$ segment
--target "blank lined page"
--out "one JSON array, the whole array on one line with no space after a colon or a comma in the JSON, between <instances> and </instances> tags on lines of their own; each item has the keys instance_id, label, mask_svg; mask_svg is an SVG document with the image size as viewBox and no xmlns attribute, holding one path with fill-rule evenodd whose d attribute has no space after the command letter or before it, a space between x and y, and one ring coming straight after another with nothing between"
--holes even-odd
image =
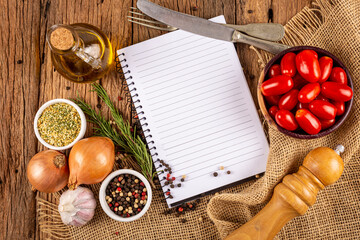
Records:
<instances>
[{"instance_id":1,"label":"blank lined page","mask_svg":"<svg viewBox=\"0 0 360 240\"><path fill-rule=\"evenodd\" d=\"M167 198L167 202L170 207L193 197L255 175L265 171L268 152L268 144L266 139L234 46L232 43L204 37L178 30L117 51L122 54L121 59L127 59L121 62L127 81L141 122L156 167L158 172L167 168L158 160L164 160L171 168L171 177L175 177L174 186L165 185L167 172L159 172L159 177L166 198L168 190L173 198ZM225 22L224 16L220 16L211 20L217 22ZM179 180L186 175L184 183Z\"/></svg>"}]
</instances>

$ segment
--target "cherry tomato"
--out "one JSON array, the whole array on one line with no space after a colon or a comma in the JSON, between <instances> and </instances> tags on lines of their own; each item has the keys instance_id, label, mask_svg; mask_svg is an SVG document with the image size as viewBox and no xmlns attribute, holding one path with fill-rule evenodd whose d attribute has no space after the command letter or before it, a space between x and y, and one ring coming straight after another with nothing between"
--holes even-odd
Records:
<instances>
[{"instance_id":1,"label":"cherry tomato","mask_svg":"<svg viewBox=\"0 0 360 240\"><path fill-rule=\"evenodd\" d=\"M345 104L344 102L340 102L331 100L330 102L337 108L337 114L335 115L339 116L343 114L344 114L345 110Z\"/></svg>"},{"instance_id":2,"label":"cherry tomato","mask_svg":"<svg viewBox=\"0 0 360 240\"><path fill-rule=\"evenodd\" d=\"M278 102L279 108L280 109L285 109L290 111L291 110L295 107L298 101L298 95L299 91L296 89L292 89L281 97L279 103Z\"/></svg>"},{"instance_id":3,"label":"cherry tomato","mask_svg":"<svg viewBox=\"0 0 360 240\"><path fill-rule=\"evenodd\" d=\"M327 81L328 82L324 82L321 86L321 94L326 97L333 100L337 101L344 102L351 100L353 93L352 89L348 86L347 85L335 82Z\"/></svg>"},{"instance_id":4,"label":"cherry tomato","mask_svg":"<svg viewBox=\"0 0 360 240\"><path fill-rule=\"evenodd\" d=\"M325 97L320 93L315 99L316 100L330 101L329 100L329 99Z\"/></svg>"},{"instance_id":5,"label":"cherry tomato","mask_svg":"<svg viewBox=\"0 0 360 240\"><path fill-rule=\"evenodd\" d=\"M308 50L304 50L302 51L296 55L296 66L297 70L302 77L309 82L318 82L321 76L321 72L319 62L317 58L317 54L316 57L313 52L315 51Z\"/></svg>"},{"instance_id":6,"label":"cherry tomato","mask_svg":"<svg viewBox=\"0 0 360 240\"><path fill-rule=\"evenodd\" d=\"M271 78L276 76L281 75L281 69L279 64L275 64L273 65L269 68L268 77Z\"/></svg>"},{"instance_id":7,"label":"cherry tomato","mask_svg":"<svg viewBox=\"0 0 360 240\"><path fill-rule=\"evenodd\" d=\"M309 50L314 56L317 60L318 59L318 55L317 52L316 52L313 50Z\"/></svg>"},{"instance_id":8,"label":"cherry tomato","mask_svg":"<svg viewBox=\"0 0 360 240\"><path fill-rule=\"evenodd\" d=\"M298 127L298 125L293 114L290 111L282 109L283 110L280 110L276 113L275 118L276 123L281 127L287 130L292 131L296 130Z\"/></svg>"},{"instance_id":9,"label":"cherry tomato","mask_svg":"<svg viewBox=\"0 0 360 240\"><path fill-rule=\"evenodd\" d=\"M309 110L305 109L301 109L297 110L295 118L296 118L296 120L302 129L307 133L312 135L315 134L319 133L321 130L321 124L318 118L313 115Z\"/></svg>"},{"instance_id":10,"label":"cherry tomato","mask_svg":"<svg viewBox=\"0 0 360 240\"><path fill-rule=\"evenodd\" d=\"M274 120L275 118L275 116L277 112L279 109L277 106L274 106L270 107L268 111L270 115Z\"/></svg>"},{"instance_id":11,"label":"cherry tomato","mask_svg":"<svg viewBox=\"0 0 360 240\"><path fill-rule=\"evenodd\" d=\"M288 52L290 53L286 53L282 58L280 63L281 71L282 74L285 75L292 77L294 77L296 73L296 67L295 60L296 54L292 52Z\"/></svg>"},{"instance_id":12,"label":"cherry tomato","mask_svg":"<svg viewBox=\"0 0 360 240\"><path fill-rule=\"evenodd\" d=\"M298 102L297 107L297 109L308 109L309 107L309 103L304 103Z\"/></svg>"},{"instance_id":13,"label":"cherry tomato","mask_svg":"<svg viewBox=\"0 0 360 240\"><path fill-rule=\"evenodd\" d=\"M300 73L297 73L293 78L294 85L293 88L296 89L300 90L302 87L309 83L308 81L307 81L298 74Z\"/></svg>"},{"instance_id":14,"label":"cherry tomato","mask_svg":"<svg viewBox=\"0 0 360 240\"><path fill-rule=\"evenodd\" d=\"M278 105L279 101L281 97L282 96L276 95L272 95L274 96L264 96L266 100L269 105Z\"/></svg>"},{"instance_id":15,"label":"cherry tomato","mask_svg":"<svg viewBox=\"0 0 360 240\"><path fill-rule=\"evenodd\" d=\"M309 105L309 110L316 116L321 119L326 119L328 120L333 119L335 118L337 113L337 109L334 105L329 102L321 100L313 100Z\"/></svg>"},{"instance_id":16,"label":"cherry tomato","mask_svg":"<svg viewBox=\"0 0 360 240\"><path fill-rule=\"evenodd\" d=\"M324 56L319 59L319 64L321 72L321 76L319 80L319 83L323 83L323 82L327 81L330 76L331 72L332 72L333 62L332 58L331 58L327 56Z\"/></svg>"},{"instance_id":17,"label":"cherry tomato","mask_svg":"<svg viewBox=\"0 0 360 240\"><path fill-rule=\"evenodd\" d=\"M320 87L319 83L310 83L306 85L299 91L298 98L299 102L304 103L309 103L313 100L319 95L320 91Z\"/></svg>"},{"instance_id":18,"label":"cherry tomato","mask_svg":"<svg viewBox=\"0 0 360 240\"><path fill-rule=\"evenodd\" d=\"M334 67L331 72L330 77L330 81L341 83L347 85L347 77L346 73L342 68L338 67Z\"/></svg>"},{"instance_id":19,"label":"cherry tomato","mask_svg":"<svg viewBox=\"0 0 360 240\"><path fill-rule=\"evenodd\" d=\"M328 119L330 120L324 119L319 119L319 120L321 124L321 130L324 130L332 126L333 124L334 126L335 120L336 119Z\"/></svg>"},{"instance_id":20,"label":"cherry tomato","mask_svg":"<svg viewBox=\"0 0 360 240\"><path fill-rule=\"evenodd\" d=\"M278 75L262 83L261 88L261 90L264 96L280 95L285 93L292 89L293 85L293 81L291 77L284 75Z\"/></svg>"}]
</instances>

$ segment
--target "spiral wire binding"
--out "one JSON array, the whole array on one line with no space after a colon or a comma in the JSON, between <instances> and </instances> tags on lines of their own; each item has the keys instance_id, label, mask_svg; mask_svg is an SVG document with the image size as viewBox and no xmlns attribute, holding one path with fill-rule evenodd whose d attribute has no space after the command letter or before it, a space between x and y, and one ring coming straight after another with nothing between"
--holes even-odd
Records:
<instances>
[{"instance_id":1,"label":"spiral wire binding","mask_svg":"<svg viewBox=\"0 0 360 240\"><path fill-rule=\"evenodd\" d=\"M142 109L141 101L139 95L135 86L135 82L130 80L134 79L130 74L132 73L128 68L128 64L126 64L127 60L126 61L125 53L120 53L115 59L115 63L116 71L121 74L120 76L122 83L122 88L125 93L126 101L131 104L131 115L135 123L136 129L140 130L140 134L143 138L143 140L146 140L147 146L150 152L154 163L161 160L158 158L154 158L159 155L156 151L155 141L151 140L152 136L150 132L151 130L147 128L149 124L146 121L145 112L143 111L138 112L138 110ZM165 172L163 170L158 173L159 175ZM143 122L141 125L141 120Z\"/></svg>"}]
</instances>

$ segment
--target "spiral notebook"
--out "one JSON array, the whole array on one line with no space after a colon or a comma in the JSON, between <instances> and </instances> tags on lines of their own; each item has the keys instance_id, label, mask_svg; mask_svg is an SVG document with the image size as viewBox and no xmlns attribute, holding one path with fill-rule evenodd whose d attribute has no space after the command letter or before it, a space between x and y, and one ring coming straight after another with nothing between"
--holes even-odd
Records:
<instances>
[{"instance_id":1,"label":"spiral notebook","mask_svg":"<svg viewBox=\"0 0 360 240\"><path fill-rule=\"evenodd\" d=\"M173 207L209 192L218 190L265 171L268 152L268 144L233 43L208 38L178 30L125 48L117 51L122 68L149 148L154 161L168 206ZM211 20L216 22L225 23L224 16L219 16Z\"/></svg>"}]
</instances>

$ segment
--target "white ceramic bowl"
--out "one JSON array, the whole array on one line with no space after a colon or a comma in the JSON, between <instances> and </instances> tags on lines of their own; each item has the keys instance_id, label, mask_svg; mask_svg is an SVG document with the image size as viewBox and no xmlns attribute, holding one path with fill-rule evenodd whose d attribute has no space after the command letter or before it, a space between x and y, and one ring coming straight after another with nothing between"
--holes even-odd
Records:
<instances>
[{"instance_id":1,"label":"white ceramic bowl","mask_svg":"<svg viewBox=\"0 0 360 240\"><path fill-rule=\"evenodd\" d=\"M35 116L34 123L34 131L36 136L41 143L46 147L50 149L57 150L63 150L71 148L74 144L84 137L86 129L86 119L85 115L78 105L71 101L66 99L54 99L45 103L40 107ZM80 116L81 120L81 126L79 134L75 140L71 143L68 145L61 147L52 146L44 140L41 137L37 127L37 123L39 118L44 110L45 109L51 105L55 104L57 103L66 103L72 106L76 109Z\"/></svg>"},{"instance_id":2,"label":"white ceramic bowl","mask_svg":"<svg viewBox=\"0 0 360 240\"><path fill-rule=\"evenodd\" d=\"M136 171L128 169L122 169L120 170L114 171L114 172L107 176L103 182L102 182L99 193L99 198L100 204L104 212L111 218L117 221L124 222L129 222L134 221L140 218L146 213L150 206L152 198L152 191L150 183L148 181L143 175ZM139 178L144 183L147 190L147 197L148 195L147 201L144 207L141 212L136 215L126 218L124 218L114 213L110 208L107 203L105 198L106 196L106 188L111 180L115 177L122 174L126 174L133 175Z\"/></svg>"}]
</instances>

